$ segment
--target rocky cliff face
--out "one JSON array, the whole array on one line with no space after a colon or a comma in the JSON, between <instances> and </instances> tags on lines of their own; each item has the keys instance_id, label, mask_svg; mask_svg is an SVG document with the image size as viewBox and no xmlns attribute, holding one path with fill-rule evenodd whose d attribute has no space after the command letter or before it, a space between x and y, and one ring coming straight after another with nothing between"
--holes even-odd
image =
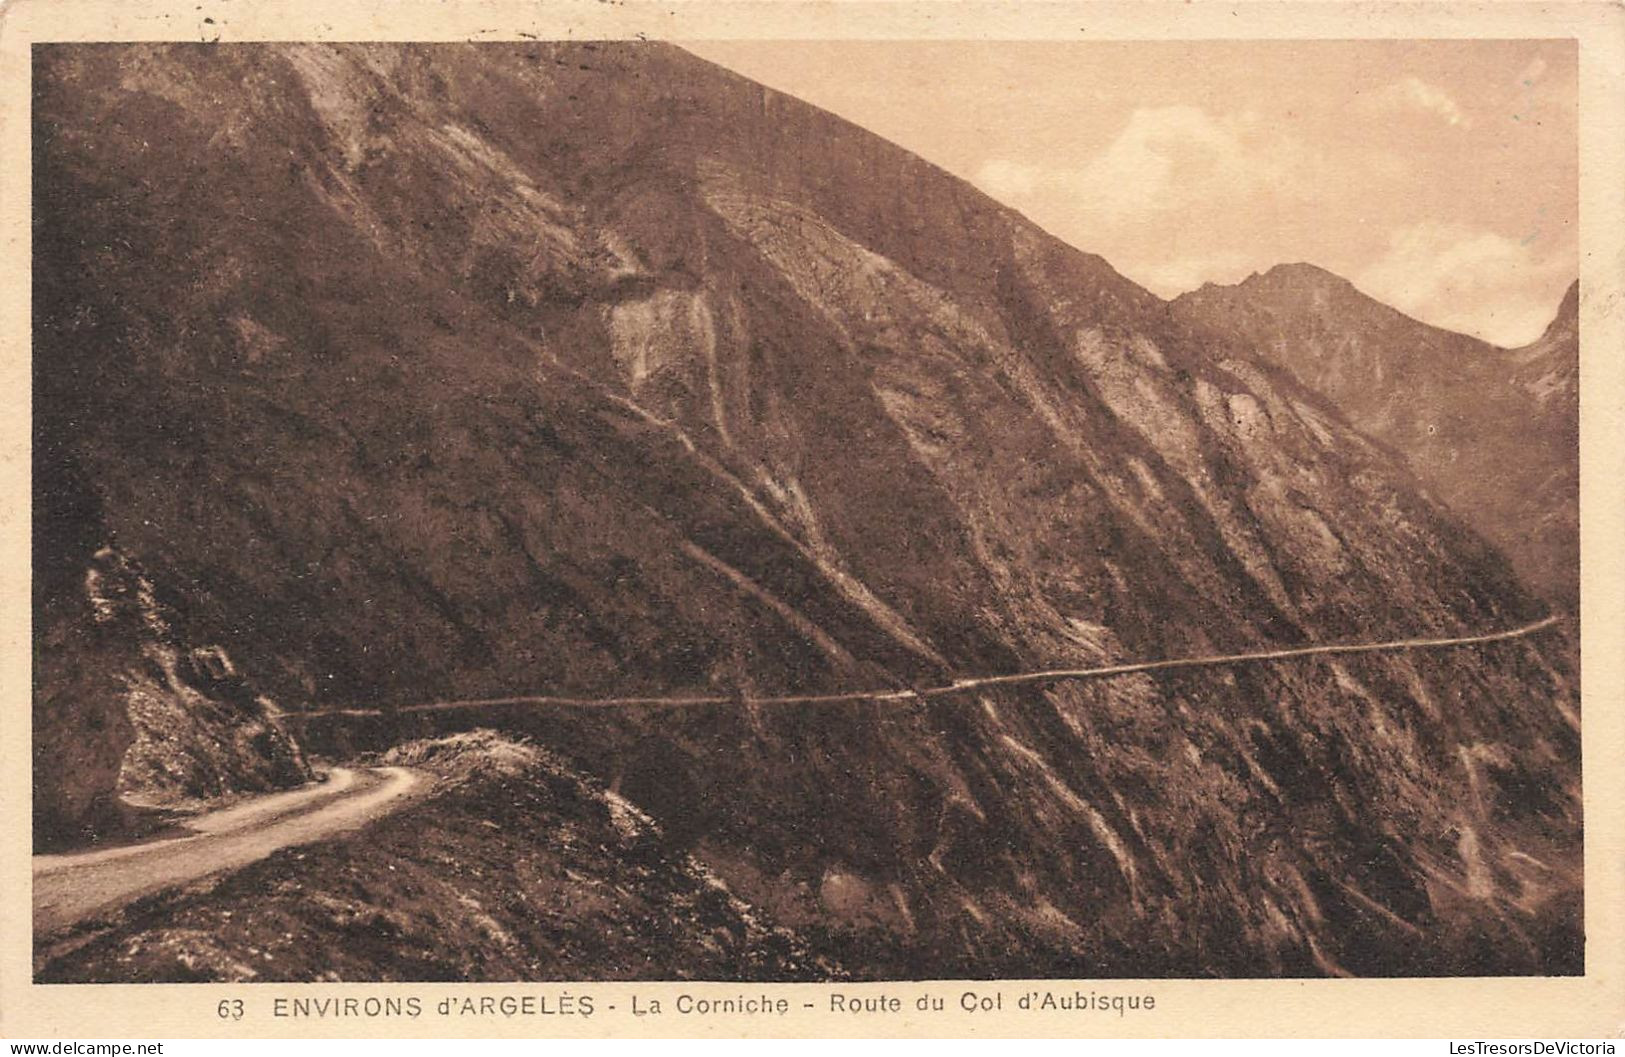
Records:
<instances>
[{"instance_id":1,"label":"rocky cliff face","mask_svg":"<svg viewBox=\"0 0 1625 1057\"><path fill-rule=\"evenodd\" d=\"M92 603L86 582L96 550L94 510L82 504L51 504L50 498L63 492L41 486L46 468L35 462L34 633L32 735L33 783L32 817L35 849L84 840L121 830L127 818L116 792L123 759L136 734L124 704L125 688L118 675L138 660L138 630L103 619ZM70 479L66 467L57 467L56 480ZM75 495L88 495L76 486Z\"/></svg>"},{"instance_id":2,"label":"rocky cliff face","mask_svg":"<svg viewBox=\"0 0 1625 1057\"><path fill-rule=\"evenodd\" d=\"M738 694L729 708L490 713L596 774L753 905L795 927L811 926L857 975L1565 972L1580 966L1578 704L1566 651L1536 638L1480 648L965 694L924 704L775 708L750 702L765 693L948 681L962 675L1334 640L1506 628L1541 614L1498 555L1418 492L1400 463L1259 351L1247 330L1197 326L1112 271L919 159L828 115L661 45L77 47L36 51L36 482L67 460L81 470L63 492L98 509L121 546L173 586L179 619L290 702L369 706L520 692Z\"/></svg>"},{"instance_id":3,"label":"rocky cliff face","mask_svg":"<svg viewBox=\"0 0 1625 1057\"><path fill-rule=\"evenodd\" d=\"M1509 555L1521 575L1560 606L1576 607L1579 587L1578 455L1578 285L1572 286L1543 338L1525 348L1509 350L1423 324L1369 298L1345 280L1310 265L1281 266L1232 287L1206 286L1176 300L1175 310L1197 324L1244 336L1250 345L1312 389L1325 395L1353 425L1402 454L1427 489Z\"/></svg>"},{"instance_id":4,"label":"rocky cliff face","mask_svg":"<svg viewBox=\"0 0 1625 1057\"><path fill-rule=\"evenodd\" d=\"M116 547L102 546L87 558L79 583L58 582L39 611L42 626L36 637L34 832L36 846L42 849L125 833L142 809L170 809L233 794L266 791L306 782L313 777L298 745L282 725L276 704L256 692L221 646L190 647L175 632L166 606L137 562Z\"/></svg>"}]
</instances>

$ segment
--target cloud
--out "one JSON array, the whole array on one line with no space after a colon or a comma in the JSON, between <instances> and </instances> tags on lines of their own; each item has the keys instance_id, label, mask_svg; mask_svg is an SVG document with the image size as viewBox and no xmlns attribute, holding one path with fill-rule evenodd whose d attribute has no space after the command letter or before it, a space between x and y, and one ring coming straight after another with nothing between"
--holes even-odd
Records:
<instances>
[{"instance_id":1,"label":"cloud","mask_svg":"<svg viewBox=\"0 0 1625 1057\"><path fill-rule=\"evenodd\" d=\"M975 182L994 197L1009 201L1030 197L1045 177L1044 172L1037 167L996 158L984 163L978 172Z\"/></svg>"},{"instance_id":2,"label":"cloud","mask_svg":"<svg viewBox=\"0 0 1625 1057\"><path fill-rule=\"evenodd\" d=\"M1097 207L1113 218L1171 209L1186 198L1177 182L1181 176L1202 180L1211 187L1245 185L1253 174L1246 163L1244 148L1237 137L1204 111L1191 105L1135 109L1119 136L1077 176L1078 191L1088 194Z\"/></svg>"},{"instance_id":3,"label":"cloud","mask_svg":"<svg viewBox=\"0 0 1625 1057\"><path fill-rule=\"evenodd\" d=\"M1433 115L1452 127L1471 128L1472 120L1447 92L1415 76L1408 76L1387 86L1374 96L1377 107L1392 110L1409 110Z\"/></svg>"},{"instance_id":4,"label":"cloud","mask_svg":"<svg viewBox=\"0 0 1625 1057\"><path fill-rule=\"evenodd\" d=\"M1537 253L1537 240L1516 240L1492 231L1451 224L1424 223L1393 232L1385 254L1352 278L1363 291L1425 322L1478 336L1500 345L1515 346L1534 340L1551 320L1559 297L1576 273L1578 265L1571 250L1550 246Z\"/></svg>"},{"instance_id":5,"label":"cloud","mask_svg":"<svg viewBox=\"0 0 1625 1057\"><path fill-rule=\"evenodd\" d=\"M1117 135L1081 167L1065 168L1039 166L992 158L981 166L976 181L990 193L1012 202L1043 196L1065 196L1106 225L1122 225L1149 217L1177 213L1198 205L1222 206L1239 198L1306 193L1310 157L1299 142L1270 128L1253 112L1217 117L1194 105L1135 108Z\"/></svg>"},{"instance_id":6,"label":"cloud","mask_svg":"<svg viewBox=\"0 0 1625 1057\"><path fill-rule=\"evenodd\" d=\"M1078 166L1048 166L1007 157L988 159L978 169L975 182L990 194L1029 213L1038 222L1064 217L1052 230L1093 251L1104 253L1123 273L1159 295L1171 297L1209 282L1232 283L1275 263L1258 243L1279 243L1278 236L1319 211L1326 189L1347 174L1334 171L1324 155L1250 109L1218 115L1194 104L1133 108L1112 136Z\"/></svg>"}]
</instances>

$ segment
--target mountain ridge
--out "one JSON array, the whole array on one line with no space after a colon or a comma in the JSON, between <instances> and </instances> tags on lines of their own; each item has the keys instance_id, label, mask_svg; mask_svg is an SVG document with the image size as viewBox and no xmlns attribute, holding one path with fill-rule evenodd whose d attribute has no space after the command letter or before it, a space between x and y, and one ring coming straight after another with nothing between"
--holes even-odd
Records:
<instances>
[{"instance_id":1,"label":"mountain ridge","mask_svg":"<svg viewBox=\"0 0 1625 1057\"><path fill-rule=\"evenodd\" d=\"M1350 291L1421 328L1447 335L1466 338L1500 352L1517 352L1549 339L1564 327L1577 327L1579 287L1578 279L1571 282L1560 299L1541 338L1521 345L1504 345L1461 330L1426 322L1363 290L1352 280L1330 268L1305 260L1279 262L1233 282L1206 281L1194 289L1162 299L1170 304L1216 292L1256 289L1286 282L1300 284L1317 283L1327 287Z\"/></svg>"},{"instance_id":2,"label":"mountain ridge","mask_svg":"<svg viewBox=\"0 0 1625 1057\"><path fill-rule=\"evenodd\" d=\"M1256 346L1309 387L1325 395L1357 428L1405 457L1420 480L1447 505L1507 553L1522 575L1556 605L1573 610L1578 600L1578 282L1571 284L1541 339L1519 348L1505 348L1416 320L1362 292L1349 281L1313 265L1280 266L1231 286L1208 285L1173 300L1171 309L1200 325L1242 329Z\"/></svg>"}]
</instances>

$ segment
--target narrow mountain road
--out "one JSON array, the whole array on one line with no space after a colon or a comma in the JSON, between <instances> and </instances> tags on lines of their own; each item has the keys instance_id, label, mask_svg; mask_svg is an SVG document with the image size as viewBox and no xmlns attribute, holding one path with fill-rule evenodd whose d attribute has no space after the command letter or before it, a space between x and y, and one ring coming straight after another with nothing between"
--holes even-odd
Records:
<instances>
[{"instance_id":1,"label":"narrow mountain road","mask_svg":"<svg viewBox=\"0 0 1625 1057\"><path fill-rule=\"evenodd\" d=\"M521 705L594 708L639 706L656 707L708 706L747 703L754 705L817 704L865 702L899 702L952 695L987 687L1112 678L1147 672L1285 661L1312 657L1455 648L1522 638L1556 626L1563 618L1555 615L1512 629L1451 637L1420 637L1372 642L1338 643L1231 654L1207 655L1125 663L1088 668L1050 669L986 676L960 678L948 684L927 687L871 689L814 694L798 694L743 697L717 694L665 696L582 697L558 695L528 695L433 702L400 706L392 712L406 713ZM296 720L324 716L375 716L387 714L381 709L337 708L285 713L284 720Z\"/></svg>"},{"instance_id":2,"label":"narrow mountain road","mask_svg":"<svg viewBox=\"0 0 1625 1057\"><path fill-rule=\"evenodd\" d=\"M174 886L247 865L285 847L317 841L360 826L400 807L422 779L417 772L397 767L379 767L360 774L345 768L334 768L324 783L263 797L188 820L182 824L193 834L131 846L72 854L34 856L33 863L33 922L36 937L46 936L93 915Z\"/></svg>"}]
</instances>

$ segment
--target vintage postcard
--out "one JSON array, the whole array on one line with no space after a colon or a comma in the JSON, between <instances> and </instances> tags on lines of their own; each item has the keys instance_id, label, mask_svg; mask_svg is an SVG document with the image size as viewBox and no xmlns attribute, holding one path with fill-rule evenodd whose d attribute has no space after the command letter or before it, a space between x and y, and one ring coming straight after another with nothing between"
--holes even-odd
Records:
<instances>
[{"instance_id":1,"label":"vintage postcard","mask_svg":"<svg viewBox=\"0 0 1625 1057\"><path fill-rule=\"evenodd\" d=\"M815 1035L1390 1035L1593 1038L1625 1031L1621 815L1621 197L1625 13L1617 4L590 4L16 3L0 11L4 120L4 912L0 1012L7 1037Z\"/></svg>"}]
</instances>

